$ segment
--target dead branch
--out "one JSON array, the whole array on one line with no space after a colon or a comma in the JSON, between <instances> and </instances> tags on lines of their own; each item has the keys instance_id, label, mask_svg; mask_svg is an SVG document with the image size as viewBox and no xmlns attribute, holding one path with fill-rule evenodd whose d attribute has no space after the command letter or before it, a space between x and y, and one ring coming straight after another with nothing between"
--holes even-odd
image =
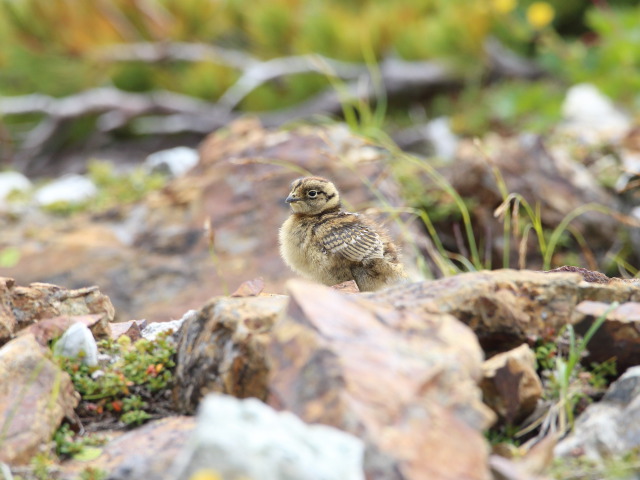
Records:
<instances>
[{"instance_id":1,"label":"dead branch","mask_svg":"<svg viewBox=\"0 0 640 480\"><path fill-rule=\"evenodd\" d=\"M235 110L240 102L258 87L276 79L291 75L305 73L317 73L337 80L332 87L293 107L256 115L268 126L277 126L287 122L315 115L330 115L340 113L344 105L354 99L373 101L382 93L388 97L409 92L415 93L428 91L436 87L457 83L461 80L454 71L436 62L427 61L411 62L389 57L373 68L365 64L345 62L317 55L304 55L279 58L263 61L243 52L211 45L179 43L138 43L112 46L95 54L100 60L156 62L169 61L211 61L239 70L241 74L238 80L214 103L166 91L143 94L125 92L112 87L93 89L63 98L55 98L38 94L4 98L0 97L0 113L4 116L33 113L41 113L46 117L23 138L21 151L23 157L36 157L59 132L62 126L74 119L91 115L98 115L97 127L100 132L109 132L129 124L139 133L158 134L185 132L208 133L226 124L242 113ZM533 64L518 59L496 41L489 41L485 46L490 61L496 70L508 75L532 76L538 73Z\"/></svg>"},{"instance_id":2,"label":"dead branch","mask_svg":"<svg viewBox=\"0 0 640 480\"><path fill-rule=\"evenodd\" d=\"M501 77L511 77L529 79L535 79L543 76L545 72L540 66L533 62L519 56L504 46L499 40L494 37L489 37L484 44L484 49L488 59L491 68L495 73Z\"/></svg>"},{"instance_id":3,"label":"dead branch","mask_svg":"<svg viewBox=\"0 0 640 480\"><path fill-rule=\"evenodd\" d=\"M240 78L219 98L218 105L231 111L247 96L258 87L270 81L290 75L305 73L316 73L346 81L350 81L371 76L373 67L361 63L345 62L314 54L291 56L262 61L243 52L204 44L172 43L135 43L112 46L97 53L99 59L113 61L140 61L152 63L164 61L213 62L243 71ZM396 91L395 85L401 84L407 87L421 87L428 86L434 82L440 83L444 77L448 80L453 79L453 73L437 62L409 62L398 59L388 58L379 65L379 73L387 90Z\"/></svg>"},{"instance_id":4,"label":"dead branch","mask_svg":"<svg viewBox=\"0 0 640 480\"><path fill-rule=\"evenodd\" d=\"M32 113L42 113L54 119L60 120L97 113L116 110L128 116L135 116L147 113L161 112L188 111L209 108L211 104L188 96L165 91L154 92L144 95L126 92L112 87L105 87L88 90L77 94L62 98L56 98L39 94L0 98L0 112L4 115L12 115Z\"/></svg>"},{"instance_id":5,"label":"dead branch","mask_svg":"<svg viewBox=\"0 0 640 480\"><path fill-rule=\"evenodd\" d=\"M93 89L63 98L56 98L38 94L0 98L0 113L5 116L10 115L39 113L45 115L44 119L28 133L22 143L22 155L28 157L38 155L44 146L58 133L63 125L70 120L91 115L98 115L97 127L100 132L108 132L124 126L132 119L142 115L184 113L199 115L206 111L209 115L219 109L214 105L188 96L165 91L154 92L147 94L137 94L122 91L118 89L105 87Z\"/></svg>"},{"instance_id":6,"label":"dead branch","mask_svg":"<svg viewBox=\"0 0 640 480\"><path fill-rule=\"evenodd\" d=\"M139 61L147 63L156 63L166 61L205 62L212 62L224 65L239 70L244 70L261 61L242 51L224 48L212 45L199 43L169 42L143 42L114 45L99 50L93 55L97 60L122 62L127 61Z\"/></svg>"}]
</instances>

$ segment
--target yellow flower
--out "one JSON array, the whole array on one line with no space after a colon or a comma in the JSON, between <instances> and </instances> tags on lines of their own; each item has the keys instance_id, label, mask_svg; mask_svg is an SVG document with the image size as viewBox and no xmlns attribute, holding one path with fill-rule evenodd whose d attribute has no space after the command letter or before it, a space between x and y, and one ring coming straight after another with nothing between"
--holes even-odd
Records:
<instances>
[{"instance_id":1,"label":"yellow flower","mask_svg":"<svg viewBox=\"0 0 640 480\"><path fill-rule=\"evenodd\" d=\"M526 14L528 23L536 29L541 29L551 23L555 15L555 12L552 6L546 2L533 2L528 8Z\"/></svg>"},{"instance_id":2,"label":"yellow flower","mask_svg":"<svg viewBox=\"0 0 640 480\"><path fill-rule=\"evenodd\" d=\"M492 4L495 11L499 13L505 14L510 12L515 9L517 4L517 0L492 0Z\"/></svg>"},{"instance_id":3,"label":"yellow flower","mask_svg":"<svg viewBox=\"0 0 640 480\"><path fill-rule=\"evenodd\" d=\"M200 469L190 476L190 480L222 480L220 474L210 469Z\"/></svg>"}]
</instances>

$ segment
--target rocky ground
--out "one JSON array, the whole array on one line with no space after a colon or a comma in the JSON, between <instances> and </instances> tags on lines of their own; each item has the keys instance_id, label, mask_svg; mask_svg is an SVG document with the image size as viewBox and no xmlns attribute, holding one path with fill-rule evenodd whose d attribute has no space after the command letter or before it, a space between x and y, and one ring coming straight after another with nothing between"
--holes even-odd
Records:
<instances>
[{"instance_id":1,"label":"rocky ground","mask_svg":"<svg viewBox=\"0 0 640 480\"><path fill-rule=\"evenodd\" d=\"M355 136L341 125L272 131L245 119L205 139L197 166L139 201L102 211L55 219L30 206L2 206L0 248L14 248L19 261L2 268L0 278L0 470L5 478L216 479L548 479L563 464L605 465L612 458L626 458L625 471L637 467L640 357L640 280L611 278L595 271L568 266L548 272L504 269L424 279L426 270L439 277L446 273L433 258L434 245L414 215L407 211L391 168L394 161L387 150ZM413 281L377 293L361 293L350 283L330 288L293 278L277 254L277 229L288 213L283 202L292 179L310 172L338 180L347 208L380 217L400 244ZM499 150L489 138L482 148L503 153L483 160L471 143L460 143L457 169L442 169L451 185L477 200L477 231L502 231L492 211L501 203L500 186L487 180L497 165L510 191L520 191L532 206L540 202L544 224L559 223L578 206L595 202L622 213L618 216L586 211L573 225L595 253L607 251L625 213L624 199L599 186L592 170L571 163L538 140L525 136L500 142ZM499 252L502 235L484 236L486 250ZM422 186L429 179L414 175Z\"/></svg>"},{"instance_id":2,"label":"rocky ground","mask_svg":"<svg viewBox=\"0 0 640 480\"><path fill-rule=\"evenodd\" d=\"M380 479L543 478L554 457L586 455L590 458L628 452L638 447L637 412L640 344L637 325L640 308L640 290L636 281L587 282L587 271L543 272L499 270L403 285L378 293L364 294L293 280L286 284L286 295L266 294L252 287L234 296L216 296L172 326L176 345L172 380L157 400L163 414L121 435L123 421L107 423L106 439L91 460L68 460L50 469L55 479L101 472L108 478L188 479L205 470L215 478L363 478ZM77 393L68 373L62 371L47 345L75 322L88 326L93 338L141 337L137 323L112 323L114 311L108 298L95 289L71 291L51 285L18 286L6 278L2 283L2 325L15 336L0 349L0 409L3 413L1 460L12 467L15 475L28 475L31 459L48 448L50 439L64 420L89 433L99 416L78 419L79 403L86 408L88 401ZM560 440L558 423L531 442L547 451L544 460L528 461L530 454L503 456L495 454L483 433L493 425L520 424L527 418L550 418L557 405L543 391L532 347L566 324L584 332L605 311L607 317L588 345L607 345L607 350L589 349L594 361L601 355L619 358L620 377L599 402L590 405L578 419L573 433ZM99 359L94 369L115 359ZM141 336L158 335L144 328ZM605 310L615 301L619 307Z\"/></svg>"}]
</instances>

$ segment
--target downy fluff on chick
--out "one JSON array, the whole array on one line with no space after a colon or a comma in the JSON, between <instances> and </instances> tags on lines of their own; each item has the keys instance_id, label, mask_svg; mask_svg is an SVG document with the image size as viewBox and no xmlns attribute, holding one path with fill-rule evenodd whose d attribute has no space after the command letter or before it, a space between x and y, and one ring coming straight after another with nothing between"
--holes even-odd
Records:
<instances>
[{"instance_id":1,"label":"downy fluff on chick","mask_svg":"<svg viewBox=\"0 0 640 480\"><path fill-rule=\"evenodd\" d=\"M382 228L359 214L342 211L339 193L333 183L321 177L305 177L294 181L286 201L291 207L292 213L279 230L280 253L286 264L296 272L314 281L328 285L333 285L354 279L361 291L373 291L406 279L406 275L399 259L398 250Z\"/></svg>"}]
</instances>

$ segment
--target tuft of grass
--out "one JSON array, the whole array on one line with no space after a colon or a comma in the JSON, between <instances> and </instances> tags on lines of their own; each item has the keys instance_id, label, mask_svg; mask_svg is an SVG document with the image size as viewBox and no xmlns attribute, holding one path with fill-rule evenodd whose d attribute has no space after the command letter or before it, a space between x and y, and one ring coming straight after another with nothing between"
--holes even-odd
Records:
<instances>
[{"instance_id":1,"label":"tuft of grass","mask_svg":"<svg viewBox=\"0 0 640 480\"><path fill-rule=\"evenodd\" d=\"M582 338L577 337L571 325L566 325L554 339L540 339L534 349L536 356L537 368L543 380L544 398L551 404L546 413L533 422L524 427L520 425L502 425L491 429L485 434L491 444L502 449L506 449L519 456L527 452L533 446L546 437L560 438L573 429L575 415L581 411L595 398L602 394L616 374L615 359L585 367L580 362L586 353L587 346L606 318L609 312L618 306L614 302L592 325ZM576 475L566 476L561 464L552 466L551 473L555 478L563 479L574 478L604 478L611 479L620 477L608 475L596 477ZM584 472L577 467L583 460L571 459L576 462L576 471ZM622 466L625 462L616 460L613 464Z\"/></svg>"},{"instance_id":2,"label":"tuft of grass","mask_svg":"<svg viewBox=\"0 0 640 480\"><path fill-rule=\"evenodd\" d=\"M547 399L553 402L547 414L521 431L516 435L523 436L539 427L538 439L550 435L564 435L573 428L576 407L579 401L585 398L584 388L585 378L587 384L597 388L604 388L608 383L607 379L615 370L615 363L610 361L598 366L593 366L587 375L580 375L586 371L580 366L580 361L587 351L587 346L597 331L605 321L608 314L618 306L619 302L614 302L593 323L582 338L577 337L572 325L566 325L557 337L566 340L566 352L549 342L543 342L536 350L536 358L539 366L548 377L545 387L545 392Z\"/></svg>"},{"instance_id":3,"label":"tuft of grass","mask_svg":"<svg viewBox=\"0 0 640 480\"><path fill-rule=\"evenodd\" d=\"M421 273L428 278L435 276L425 256L425 252L439 271L439 275L450 275L466 271L476 271L492 268L491 245L487 243L482 255L481 240L477 239L473 228L472 203L460 195L440 172L427 160L421 159L400 150L382 129L386 107L386 100L376 64L373 60L370 64L372 82L378 99L374 110L367 101L351 99L345 85L333 79L332 84L342 97L345 120L352 131L373 139L390 153L392 171L414 203L413 207L399 209L392 207L377 188L351 165L344 162L378 199L405 233L408 229L401 215L408 213L421 221L429 236L429 245L412 245ZM476 140L478 150L490 168L503 201L493 215L503 223L501 268L512 268L511 259L513 251L517 252L519 268L526 269L530 234L535 236L543 271L553 268L554 256L571 237L575 240L586 263L593 270L599 269L595 257L582 233L571 224L575 219L589 212L598 212L614 217L623 224L629 224L629 219L600 204L590 203L577 207L566 215L559 224L552 229L547 229L543 223L540 204L533 206L518 192L510 192L500 171L485 150L481 142ZM459 253L453 253L446 249L436 228L437 219L460 218L462 223L461 230L454 230ZM428 188L419 179L426 177L432 185ZM581 263L577 255L574 263ZM627 266L627 271L633 271Z\"/></svg>"}]
</instances>

